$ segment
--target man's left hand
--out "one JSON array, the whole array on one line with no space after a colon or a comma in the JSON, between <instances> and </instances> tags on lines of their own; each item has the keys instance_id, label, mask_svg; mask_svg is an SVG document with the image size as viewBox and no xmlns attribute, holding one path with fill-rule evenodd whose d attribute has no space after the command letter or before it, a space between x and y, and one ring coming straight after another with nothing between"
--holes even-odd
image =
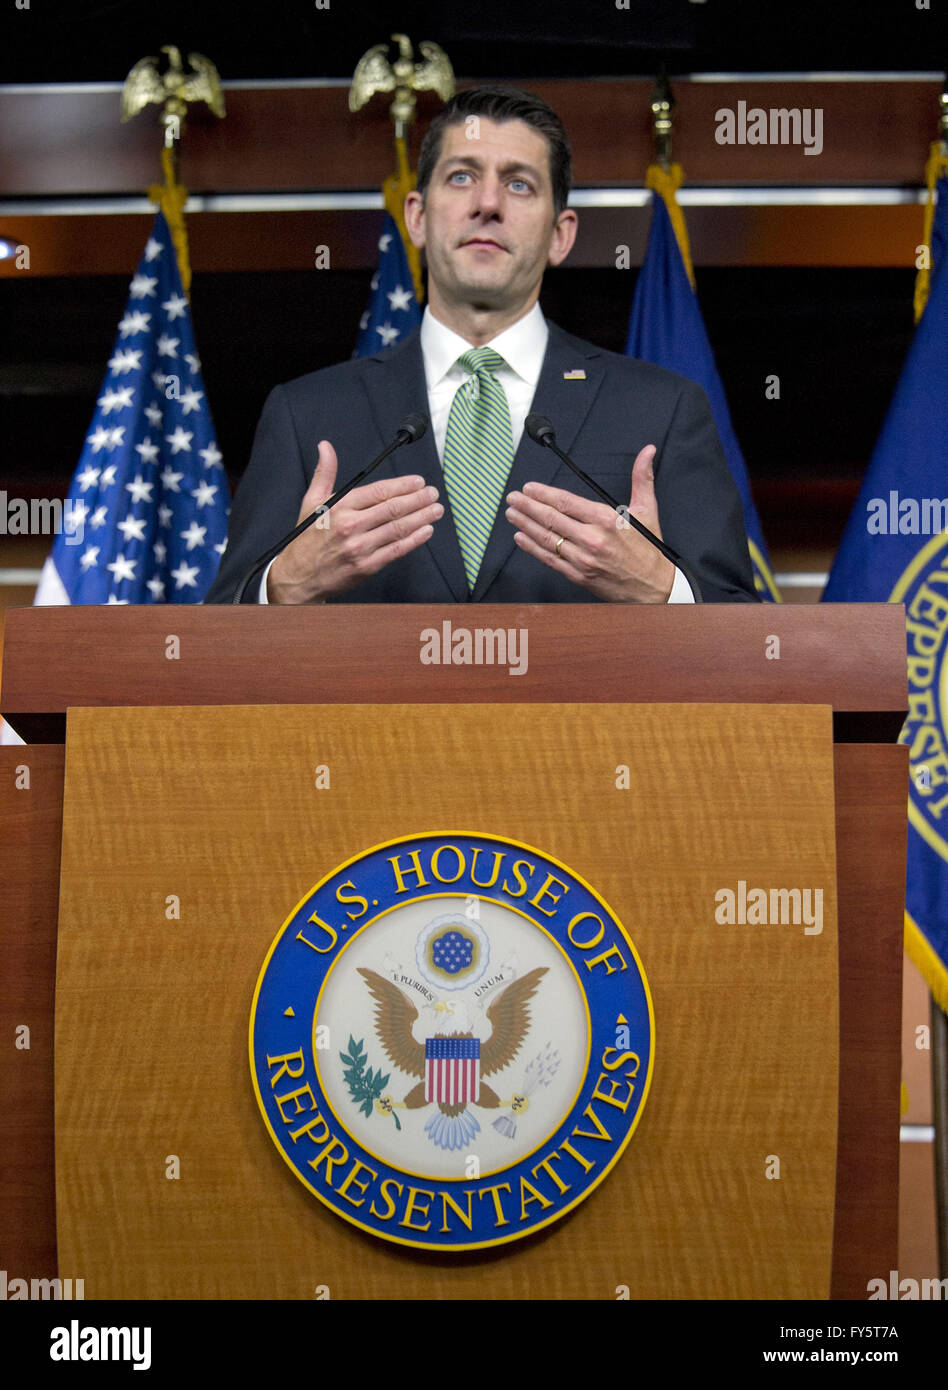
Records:
<instances>
[{"instance_id":1,"label":"man's left hand","mask_svg":"<svg viewBox=\"0 0 948 1390\"><path fill-rule=\"evenodd\" d=\"M514 540L523 550L603 600L614 602L666 604L674 582L675 566L609 506L534 481L508 495L506 517L518 529ZM650 444L640 451L633 466L629 512L662 540L655 495L653 464L656 448Z\"/></svg>"}]
</instances>

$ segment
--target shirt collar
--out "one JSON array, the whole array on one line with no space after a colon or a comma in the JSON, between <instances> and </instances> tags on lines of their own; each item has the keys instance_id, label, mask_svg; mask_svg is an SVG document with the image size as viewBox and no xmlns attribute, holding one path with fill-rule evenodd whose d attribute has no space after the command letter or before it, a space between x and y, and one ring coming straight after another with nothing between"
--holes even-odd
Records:
<instances>
[{"instance_id":1,"label":"shirt collar","mask_svg":"<svg viewBox=\"0 0 948 1390\"><path fill-rule=\"evenodd\" d=\"M517 375L534 387L538 382L549 335L548 326L537 301L528 313L485 345L495 349ZM450 371L460 356L471 349L472 344L436 319L426 306L420 332L420 339L429 389L439 384Z\"/></svg>"}]
</instances>

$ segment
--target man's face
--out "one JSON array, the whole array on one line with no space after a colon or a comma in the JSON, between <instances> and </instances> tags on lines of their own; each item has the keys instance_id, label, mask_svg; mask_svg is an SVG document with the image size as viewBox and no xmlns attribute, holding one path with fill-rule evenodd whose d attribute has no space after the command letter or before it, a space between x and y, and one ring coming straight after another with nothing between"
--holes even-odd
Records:
<instances>
[{"instance_id":1,"label":"man's face","mask_svg":"<svg viewBox=\"0 0 948 1390\"><path fill-rule=\"evenodd\" d=\"M546 264L559 265L574 244L576 215L567 209L554 219L548 140L521 120L498 122L473 117L444 129L440 154L425 196L409 194L404 210L412 243L426 251L432 307L446 309L462 307L495 312L525 313L536 298Z\"/></svg>"}]
</instances>

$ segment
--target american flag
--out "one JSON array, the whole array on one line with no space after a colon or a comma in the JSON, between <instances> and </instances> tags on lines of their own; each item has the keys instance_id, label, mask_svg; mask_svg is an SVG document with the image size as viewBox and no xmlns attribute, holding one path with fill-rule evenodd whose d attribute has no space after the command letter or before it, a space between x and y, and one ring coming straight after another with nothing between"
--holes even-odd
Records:
<instances>
[{"instance_id":1,"label":"american flag","mask_svg":"<svg viewBox=\"0 0 948 1390\"><path fill-rule=\"evenodd\" d=\"M104 382L70 489L71 524L57 535L33 602L40 604L115 604L200 603L211 585L226 544L229 491L203 386L187 300L184 296L172 236L160 210L133 280Z\"/></svg>"},{"instance_id":2,"label":"american flag","mask_svg":"<svg viewBox=\"0 0 948 1390\"><path fill-rule=\"evenodd\" d=\"M477 1103L479 1095L479 1075L480 1039L471 1037L434 1037L425 1040L425 1102L440 1102L446 1104Z\"/></svg>"},{"instance_id":3,"label":"american flag","mask_svg":"<svg viewBox=\"0 0 948 1390\"><path fill-rule=\"evenodd\" d=\"M370 356L403 340L421 324L421 314L403 242L394 219L387 213L384 230L378 244L380 254L377 270L371 282L371 295L368 306L360 322L360 332L353 357Z\"/></svg>"}]
</instances>

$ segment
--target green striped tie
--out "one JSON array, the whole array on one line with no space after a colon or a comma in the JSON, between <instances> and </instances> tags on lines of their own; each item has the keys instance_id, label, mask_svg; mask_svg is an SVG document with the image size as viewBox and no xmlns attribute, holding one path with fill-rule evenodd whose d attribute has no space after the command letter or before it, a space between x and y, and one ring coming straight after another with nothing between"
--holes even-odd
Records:
<instances>
[{"instance_id":1,"label":"green striped tie","mask_svg":"<svg viewBox=\"0 0 948 1390\"><path fill-rule=\"evenodd\" d=\"M473 591L490 533L507 483L514 456L509 406L502 386L492 373L507 365L504 359L490 347L469 350L456 360L458 365L475 375L459 387L454 396L447 425L443 462L444 481L456 526L469 587Z\"/></svg>"}]
</instances>

